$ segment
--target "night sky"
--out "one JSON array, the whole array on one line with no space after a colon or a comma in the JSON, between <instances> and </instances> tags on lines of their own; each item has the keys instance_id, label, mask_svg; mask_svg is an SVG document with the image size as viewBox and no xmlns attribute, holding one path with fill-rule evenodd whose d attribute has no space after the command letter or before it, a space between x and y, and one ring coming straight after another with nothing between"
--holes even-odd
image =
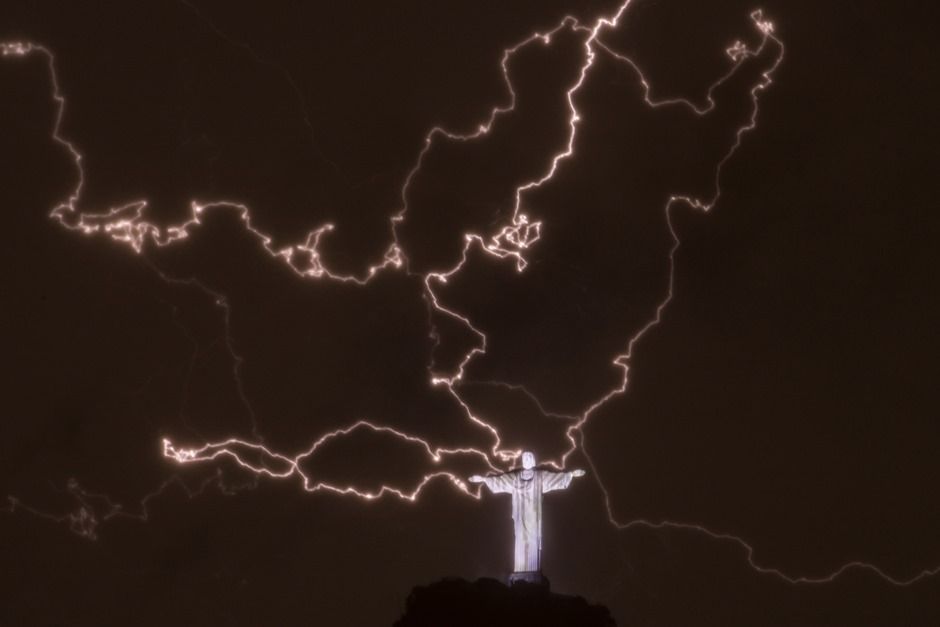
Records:
<instances>
[{"instance_id":1,"label":"night sky","mask_svg":"<svg viewBox=\"0 0 940 627\"><path fill-rule=\"evenodd\" d=\"M543 569L555 590L604 604L623 626L928 626L940 624L940 431L936 377L940 216L932 182L937 178L937 11L927 2L633 0L618 23L585 47L599 17L615 15L619 1L315 3L206 1L72 2L10 0L0 5L0 42L35 42L51 52L65 109L59 133L82 155L80 162L54 135L58 106L45 52L0 56L0 182L3 403L0 442L0 626L389 625L400 615L411 588L446 577L506 577L513 562L508 497L471 498L445 475L427 483L414 501L305 491L303 481L375 493L384 485L411 493L428 473L449 472L457 479L514 465L494 453L526 449L589 474L546 498ZM325 434L363 419L439 447L475 449L433 460L421 443L364 427L328 440L284 479L255 474L228 457L186 465L164 456L164 438L178 451L238 438L228 449L254 467L283 472L284 462L250 444L293 459ZM108 210L142 201L144 221L163 232L194 217L191 203L212 204L177 242L144 234L140 253L108 232L83 233L76 226L129 220ZM522 196L522 212L542 230L524 253L526 267L486 251L466 233L489 238L511 223L517 189L546 178ZM628 385L570 430L593 404L622 386L623 370L612 363L640 333L629 358ZM314 252L296 249L289 262L268 252L296 246L327 223ZM552 163L570 141L569 89L579 116L571 157ZM297 268L321 268L368 283L298 275ZM74 212L51 213L74 193L81 170L85 179ZM500 66L505 50L549 30L506 58L513 101ZM721 192L709 212L670 197L712 199ZM776 28L766 37L750 15L757 8ZM737 40L750 51L737 65L727 51Z\"/></svg>"}]
</instances>

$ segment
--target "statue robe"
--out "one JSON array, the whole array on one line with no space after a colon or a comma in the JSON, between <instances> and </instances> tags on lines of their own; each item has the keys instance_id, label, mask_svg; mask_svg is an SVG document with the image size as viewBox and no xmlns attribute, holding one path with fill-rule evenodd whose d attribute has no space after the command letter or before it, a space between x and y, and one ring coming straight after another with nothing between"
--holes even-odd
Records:
<instances>
[{"instance_id":1,"label":"statue robe","mask_svg":"<svg viewBox=\"0 0 940 627\"><path fill-rule=\"evenodd\" d=\"M515 547L514 554L514 572L540 572L542 501L542 493L568 488L572 478L571 473L536 469L527 470L520 469L498 475L484 477L484 482L493 493L508 493L512 495L512 517L514 524Z\"/></svg>"}]
</instances>

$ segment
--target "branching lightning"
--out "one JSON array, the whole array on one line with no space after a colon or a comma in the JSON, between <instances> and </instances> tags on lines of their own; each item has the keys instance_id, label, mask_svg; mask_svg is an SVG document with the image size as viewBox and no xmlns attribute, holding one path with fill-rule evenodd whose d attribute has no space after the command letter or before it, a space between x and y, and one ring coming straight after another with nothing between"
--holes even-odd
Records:
<instances>
[{"instance_id":1,"label":"branching lightning","mask_svg":"<svg viewBox=\"0 0 940 627\"><path fill-rule=\"evenodd\" d=\"M189 486L179 477L173 476L163 482L155 489L141 498L136 511L128 511L121 503L117 503L107 495L86 491L74 478L68 481L65 490L68 495L78 505L74 510L60 515L51 514L25 503L15 496L8 495L6 507L0 509L10 514L21 510L43 519L67 525L72 532L84 538L92 540L97 539L97 530L100 525L111 520L121 518L140 521L149 521L151 501L164 494L174 486L178 486L185 495L191 499L203 494L208 487L215 485L222 487L224 492L234 494L238 490L226 486L221 480L221 471L217 472L206 478L193 488Z\"/></svg>"},{"instance_id":2,"label":"branching lightning","mask_svg":"<svg viewBox=\"0 0 940 627\"><path fill-rule=\"evenodd\" d=\"M272 451L262 445L233 438L222 442L207 444L200 448L178 449L167 438L163 442L163 455L181 464L210 461L223 457L229 457L239 466L253 473L279 479L297 477L302 481L303 489L308 492L327 491L345 495L353 495L370 501L388 493L413 503L425 486L436 478L447 478L463 493L479 499L479 491L473 492L464 481L451 472L439 471L425 475L413 489L408 491L386 485L373 492L361 490L351 486L339 486L312 479L301 467L304 460L315 455L318 449L332 440L360 431L369 431L393 436L419 449L435 464L440 463L445 456L466 454L480 457L493 470L499 470L490 461L486 453L472 448L432 448L427 441L386 426L378 426L368 421L360 420L350 426L326 433L318 439L305 451L295 456L291 457ZM259 464L247 461L244 455L239 455L240 450L244 452L250 451L261 455L264 462Z\"/></svg>"},{"instance_id":3,"label":"branching lightning","mask_svg":"<svg viewBox=\"0 0 940 627\"><path fill-rule=\"evenodd\" d=\"M509 102L493 108L473 132L461 134L436 126L425 135L424 144L401 187L401 209L389 219L391 242L381 258L359 275L335 273L326 266L319 250L320 241L335 228L330 222L319 226L296 243L276 248L271 237L254 227L248 206L232 200L191 201L190 217L181 224L161 227L145 220L148 203L144 198L98 212L83 212L79 207L86 175L78 148L60 133L66 102L59 85L55 57L47 47L31 42L0 42L0 53L5 59L41 55L48 64L53 99L57 106L51 137L69 153L77 169L77 182L67 198L51 210L50 217L67 229L86 235L102 235L124 244L140 255L148 245L164 247L186 240L209 211L236 211L246 230L255 236L265 252L282 262L302 279L342 281L365 287L382 271L410 271L408 260L398 241L397 227L408 218L408 190L436 141L472 142L489 134L501 117L515 109L516 97L508 65L516 51L531 45L548 45L558 32L568 28L583 35L584 60L573 84L566 90L568 131L566 141L540 176L516 185L511 219L491 232L467 233L458 264L421 275L430 308L438 314L459 322L475 335L478 344L465 353L451 374L430 373L430 385L444 386L472 423L492 437L491 449L435 447L425 439L364 419L322 435L299 454L288 455L270 449L263 444L237 372L242 360L228 343L240 396L251 414L254 441L232 438L195 447L179 447L167 438L162 441L162 456L178 464L207 463L225 458L255 477L298 480L306 493L324 491L371 500L390 495L414 503L428 484L443 478L464 494L479 499L480 493L451 471L439 470L425 475L412 487L384 485L373 491L321 481L310 475L301 465L331 441L365 431L398 439L434 465L451 456L471 456L495 471L516 459L522 451L506 449L495 426L474 413L460 394L458 383L502 386L525 393L546 416L570 422L566 432L569 448L551 464L563 468L571 455L580 451L585 457L602 492L611 524L622 530L639 527L693 531L719 541L737 544L754 570L794 584L829 583L850 570L870 571L892 585L905 586L940 572L940 567L927 569L907 579L893 577L872 564L854 560L821 577L791 576L780 570L760 565L754 558L754 547L741 538L694 524L643 520L620 522L614 514L608 493L587 450L583 428L600 407L628 390L630 364L635 346L659 323L673 296L679 238L673 224L673 210L680 206L708 212L721 197L720 179L725 165L737 151L745 134L757 126L759 93L771 85L773 75L784 59L784 46L774 33L774 25L757 10L751 16L761 41L753 50L740 41L727 48L732 67L710 87L704 107L682 98L655 99L649 82L636 62L603 41L603 34L618 27L632 1L626 0L613 13L586 25L569 15L550 31L533 34L503 52L501 66ZM546 184L575 154L575 142L581 115L574 101L601 55L606 55L632 73L641 86L647 107L683 107L702 117L716 108L712 92L732 77L746 60L769 50L777 49L775 60L750 91L752 114L736 131L732 145L716 165L711 194L705 198L672 195L662 210L671 238L666 289L651 318L628 341L624 351L613 359L612 365L621 370L620 383L585 408L579 415L552 414L526 387L510 382L472 382L464 380L467 364L487 351L487 336L467 315L443 305L434 289L462 271L472 250L512 262L519 273L526 271L528 251L540 240L542 223L524 212L526 194ZM94 538L98 523L120 516L147 520L149 502L176 482L185 487L175 476L143 499L139 513L130 513L104 496L87 492L70 482L69 492L81 505L75 513L51 517L10 496L8 511L21 509L67 524L82 536ZM225 313L227 332L229 307L224 295L197 284ZM248 50L257 61L263 62L251 49L233 41L210 23L214 33ZM302 103L299 91L291 76L282 71ZM215 478L186 493L194 497ZM166 281L184 281L160 274ZM313 132L308 116L304 121Z\"/></svg>"}]
</instances>

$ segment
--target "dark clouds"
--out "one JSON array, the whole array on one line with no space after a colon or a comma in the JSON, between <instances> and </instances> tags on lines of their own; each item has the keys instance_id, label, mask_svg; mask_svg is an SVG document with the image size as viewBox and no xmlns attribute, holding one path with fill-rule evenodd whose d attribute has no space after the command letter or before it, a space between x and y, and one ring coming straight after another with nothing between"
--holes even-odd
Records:
<instances>
[{"instance_id":1,"label":"dark clouds","mask_svg":"<svg viewBox=\"0 0 940 627\"><path fill-rule=\"evenodd\" d=\"M929 182L936 162L924 133L935 124L929 17L907 8L851 3L786 3L764 7L788 45L787 60L761 102L760 126L724 172L722 201L710 215L679 209L677 295L658 328L637 347L629 392L604 408L586 430L586 441L619 519L668 517L742 534L756 546L755 559L794 574L824 574L850 558L872 560L902 578L938 562L935 440L935 232ZM118 246L64 231L45 216L75 180L68 156L48 138L54 112L41 58L0 63L3 162L5 366L0 488L56 513L73 511L68 479L110 494L129 507L176 470L158 455L162 436L188 441L252 432L252 420L233 375L238 371L265 440L297 453L322 431L370 415L441 441L489 445L487 433L467 423L442 388L427 386L428 365L447 373L475 336L437 316L435 339L418 277L385 274L368 288L302 279L264 254L233 212L213 211L189 241L141 258ZM469 132L506 93L497 65L504 46L557 24L567 7L448 5L328 8L160 3L61 6L33 3L3 7L2 36L42 40L56 52L68 106L65 131L86 154L88 208L147 196L156 222L180 221L191 199L227 198L251 205L259 228L291 243L328 220L338 227L322 244L327 261L341 272L359 272L382 256L389 239L388 217L401 208L400 186L434 123ZM175 486L151 504L148 524L113 521L93 544L29 515L3 516L5 621L14 624L388 624L412 585L448 575L498 575L509 566L507 502L463 498L445 483L433 485L418 504L303 495L294 482L266 482L232 497L213 490L191 501ZM469 272L440 293L493 335L490 354L473 363L468 379L524 382L554 411L572 412L619 380L609 361L662 297L669 245L662 204L670 192L708 193L711 168L750 105L742 95L766 59L728 93L716 118L700 119L672 109L648 111L631 71L603 59L578 102L586 110L575 160L566 163L557 182L526 198L527 212L545 223L527 272L471 252ZM610 605L621 624L935 624L935 581L897 590L862 572L825 587L791 587L750 570L738 546L675 530L614 532L595 484L546 501L546 569L555 587ZM544 115L508 121L500 145L436 144L427 157L445 179L415 180L415 230L402 236L419 269L453 262L462 230L506 218L512 177L538 172L563 133L564 101L555 97ZM743 3L639 2L609 45L636 56L658 97L687 96L702 105L707 85L727 68L726 45L755 35ZM544 417L526 394L476 383L460 389L482 411L491 412L513 447L534 441L540 453L563 446L564 418ZM375 484L383 466L408 483L418 472L392 443L365 436L324 452L334 480ZM576 42L559 38L528 61L536 93L570 70L568 55L549 56ZM181 474L195 486L216 468L186 467ZM191 279L225 295L231 318L204 292ZM228 485L245 476L221 462ZM184 283L165 283L149 264Z\"/></svg>"}]
</instances>

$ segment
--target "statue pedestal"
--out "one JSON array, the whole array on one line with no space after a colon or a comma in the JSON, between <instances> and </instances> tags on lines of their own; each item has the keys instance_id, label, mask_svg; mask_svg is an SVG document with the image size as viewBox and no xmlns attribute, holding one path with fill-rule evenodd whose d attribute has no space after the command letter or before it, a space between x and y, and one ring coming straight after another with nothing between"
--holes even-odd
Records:
<instances>
[{"instance_id":1,"label":"statue pedestal","mask_svg":"<svg viewBox=\"0 0 940 627\"><path fill-rule=\"evenodd\" d=\"M547 589L549 586L549 580L539 571L522 571L518 572L513 572L509 577L509 585L511 586L517 583L522 582L546 587Z\"/></svg>"}]
</instances>

